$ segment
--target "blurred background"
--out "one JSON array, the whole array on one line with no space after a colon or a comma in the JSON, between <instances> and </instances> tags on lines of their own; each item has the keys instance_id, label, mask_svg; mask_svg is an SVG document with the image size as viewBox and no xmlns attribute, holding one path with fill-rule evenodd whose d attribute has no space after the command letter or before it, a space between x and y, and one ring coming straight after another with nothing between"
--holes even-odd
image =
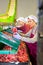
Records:
<instances>
[{"instance_id":1,"label":"blurred background","mask_svg":"<svg viewBox=\"0 0 43 65\"><path fill-rule=\"evenodd\" d=\"M37 0L17 0L17 17L16 15L17 18L22 16L25 17L29 15L33 15L32 14L36 16L37 16L36 12L37 14ZM5 13L8 6L8 4L10 0L3 0L5 1L1 0L0 3L0 14L1 14ZM2 6L2 4L3 4L3 5Z\"/></svg>"},{"instance_id":2,"label":"blurred background","mask_svg":"<svg viewBox=\"0 0 43 65\"><path fill-rule=\"evenodd\" d=\"M27 17L25 16L32 15L33 13L33 15L37 16L37 7L38 3L37 5L37 0L17 0L17 18L22 16L23 17Z\"/></svg>"}]
</instances>

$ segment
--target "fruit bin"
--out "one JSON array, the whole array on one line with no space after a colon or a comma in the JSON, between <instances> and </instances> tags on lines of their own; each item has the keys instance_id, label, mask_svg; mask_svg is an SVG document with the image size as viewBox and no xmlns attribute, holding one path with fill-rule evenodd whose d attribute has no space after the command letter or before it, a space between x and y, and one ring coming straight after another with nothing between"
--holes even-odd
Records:
<instances>
[{"instance_id":1,"label":"fruit bin","mask_svg":"<svg viewBox=\"0 0 43 65\"><path fill-rule=\"evenodd\" d=\"M0 50L0 54L6 54L4 53L8 54L11 53L9 54L13 54L17 53L18 48L20 44L20 40L17 39L12 37L12 33L11 29L7 29L7 30L0 31L0 47L3 47L4 44L9 46L13 48L12 51L6 50ZM2 43L3 43L3 44L2 45Z\"/></svg>"},{"instance_id":2,"label":"fruit bin","mask_svg":"<svg viewBox=\"0 0 43 65\"><path fill-rule=\"evenodd\" d=\"M21 41L20 46L19 44L18 52L15 54L0 54L0 65L8 65L6 64L11 65L11 64L14 65L29 65L27 64L31 65L29 64L30 62L30 60L27 47L25 43ZM7 47L3 48L6 49L7 49ZM18 62L19 62L19 63L18 64Z\"/></svg>"},{"instance_id":3,"label":"fruit bin","mask_svg":"<svg viewBox=\"0 0 43 65\"><path fill-rule=\"evenodd\" d=\"M17 52L18 51L12 48L11 50L11 47L6 45L7 44L0 43L0 54L16 54ZM9 47L8 50L4 50L5 45L7 47Z\"/></svg>"}]
</instances>

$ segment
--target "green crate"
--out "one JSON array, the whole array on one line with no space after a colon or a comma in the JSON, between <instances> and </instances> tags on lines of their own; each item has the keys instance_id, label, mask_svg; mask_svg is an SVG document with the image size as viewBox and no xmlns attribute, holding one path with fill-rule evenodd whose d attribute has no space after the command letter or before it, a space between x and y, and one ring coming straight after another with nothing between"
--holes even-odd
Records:
<instances>
[{"instance_id":1,"label":"green crate","mask_svg":"<svg viewBox=\"0 0 43 65\"><path fill-rule=\"evenodd\" d=\"M2 32L0 32L0 42L1 46L0 47L2 46L3 48L3 45L1 43L5 44L13 48L11 51L4 50L0 50L0 54L13 54L17 53L19 45L20 45L20 40L19 40L15 38L9 36L8 39L7 36L7 35ZM9 38L10 37L10 41Z\"/></svg>"},{"instance_id":2,"label":"green crate","mask_svg":"<svg viewBox=\"0 0 43 65\"><path fill-rule=\"evenodd\" d=\"M0 43L0 54L16 54L18 50L16 50L12 48L12 50L3 50L3 49L5 45L6 44Z\"/></svg>"},{"instance_id":3,"label":"green crate","mask_svg":"<svg viewBox=\"0 0 43 65\"><path fill-rule=\"evenodd\" d=\"M17 52L18 51L12 48L12 50L3 50L3 47L6 45L2 43L0 43L0 54L16 54Z\"/></svg>"}]
</instances>

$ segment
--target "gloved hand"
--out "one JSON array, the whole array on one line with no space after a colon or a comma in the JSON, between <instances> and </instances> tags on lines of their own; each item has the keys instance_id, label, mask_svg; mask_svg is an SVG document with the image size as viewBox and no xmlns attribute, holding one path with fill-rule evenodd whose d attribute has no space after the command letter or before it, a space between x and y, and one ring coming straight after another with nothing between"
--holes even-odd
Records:
<instances>
[{"instance_id":1,"label":"gloved hand","mask_svg":"<svg viewBox=\"0 0 43 65\"><path fill-rule=\"evenodd\" d=\"M21 36L16 32L17 33L13 33L13 37L20 40L21 38Z\"/></svg>"},{"instance_id":2,"label":"gloved hand","mask_svg":"<svg viewBox=\"0 0 43 65\"><path fill-rule=\"evenodd\" d=\"M18 33L18 31L16 27L14 27L13 29L12 27L13 37L17 39L21 39L21 37Z\"/></svg>"}]
</instances>

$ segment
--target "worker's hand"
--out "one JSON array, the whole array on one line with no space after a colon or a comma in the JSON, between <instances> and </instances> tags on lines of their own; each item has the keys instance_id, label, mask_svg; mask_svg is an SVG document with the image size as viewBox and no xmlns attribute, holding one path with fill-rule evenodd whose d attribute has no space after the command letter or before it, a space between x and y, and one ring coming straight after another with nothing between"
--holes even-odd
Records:
<instances>
[{"instance_id":1,"label":"worker's hand","mask_svg":"<svg viewBox=\"0 0 43 65\"><path fill-rule=\"evenodd\" d=\"M18 32L17 28L15 27L13 27L12 30L13 33Z\"/></svg>"},{"instance_id":2,"label":"worker's hand","mask_svg":"<svg viewBox=\"0 0 43 65\"><path fill-rule=\"evenodd\" d=\"M21 38L21 36L16 32L17 33L13 33L13 37L20 40Z\"/></svg>"}]
</instances>

